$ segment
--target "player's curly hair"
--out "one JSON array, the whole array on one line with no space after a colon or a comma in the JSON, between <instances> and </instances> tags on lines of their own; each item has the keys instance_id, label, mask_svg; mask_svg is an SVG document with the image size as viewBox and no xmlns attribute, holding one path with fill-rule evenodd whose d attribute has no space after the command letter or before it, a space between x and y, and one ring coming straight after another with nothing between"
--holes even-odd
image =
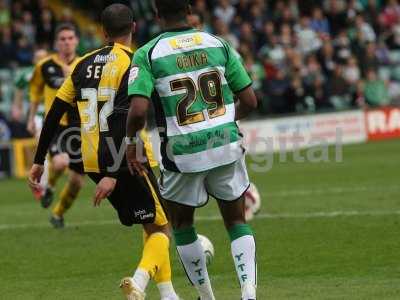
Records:
<instances>
[{"instance_id":1,"label":"player's curly hair","mask_svg":"<svg viewBox=\"0 0 400 300\"><path fill-rule=\"evenodd\" d=\"M169 20L178 20L183 19L185 18L188 11L189 5L189 0L155 0L155 6L158 12L158 15L162 18Z\"/></svg>"}]
</instances>

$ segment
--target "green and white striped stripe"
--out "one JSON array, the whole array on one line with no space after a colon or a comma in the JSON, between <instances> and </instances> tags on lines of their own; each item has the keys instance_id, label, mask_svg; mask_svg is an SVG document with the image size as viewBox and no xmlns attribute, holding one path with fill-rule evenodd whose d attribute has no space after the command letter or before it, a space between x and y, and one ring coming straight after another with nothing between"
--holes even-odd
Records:
<instances>
[{"instance_id":1,"label":"green and white striped stripe","mask_svg":"<svg viewBox=\"0 0 400 300\"><path fill-rule=\"evenodd\" d=\"M168 138L170 155L169 159L173 161L181 172L199 172L234 162L244 154L241 145L241 136L235 122L235 113L234 96L229 81L227 74L237 74L233 81L240 82L243 76L243 88L251 82L244 70L235 68L243 66L238 62L228 60L238 60L230 46L223 41L207 33L191 30L165 33L138 50L137 61L148 61L148 69L150 70L152 83L159 96L166 120L166 134ZM198 80L201 75L209 72L217 72L221 80L222 93L226 110L224 115L213 118L209 117L208 110L215 107L207 103L200 92ZM205 121L180 126L177 119L177 106L187 93L186 89L172 91L170 83L176 79L190 78L196 86L197 91L196 99L190 107L188 113L203 112ZM149 84L150 77L146 78L146 74L142 76L139 71L139 78L129 88L129 94L148 95L139 88L145 89ZM181 66L178 62L187 59L192 59L186 64Z\"/></svg>"},{"instance_id":2,"label":"green and white striped stripe","mask_svg":"<svg viewBox=\"0 0 400 300\"><path fill-rule=\"evenodd\" d=\"M237 127L234 121L235 110L233 100L233 96L225 77L226 51L221 41L208 34L198 32L163 38L157 43L151 55L152 68L155 81L155 87L159 94L166 116L167 134L174 162L182 172L198 172L236 161L242 154L240 147L240 138ZM182 126L178 124L176 113L177 104L185 94L186 90L171 91L170 82L177 79L190 78L195 82L198 90L197 82L200 75L212 71L217 71L220 75L226 107L226 113L222 116L212 119L208 118L207 104L198 96L191 110L196 111L202 110L206 120L198 123ZM177 65L177 60L179 56L192 54L201 50L207 54L207 65L199 67L193 66L182 71ZM185 48L172 48L171 39L193 39L194 33L201 43ZM222 135L214 134L222 131Z\"/></svg>"}]
</instances>

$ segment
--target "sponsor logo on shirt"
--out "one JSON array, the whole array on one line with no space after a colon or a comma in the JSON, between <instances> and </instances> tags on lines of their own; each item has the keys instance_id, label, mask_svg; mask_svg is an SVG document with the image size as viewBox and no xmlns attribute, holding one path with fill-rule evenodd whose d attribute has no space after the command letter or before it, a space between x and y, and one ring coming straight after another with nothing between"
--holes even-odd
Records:
<instances>
[{"instance_id":1,"label":"sponsor logo on shirt","mask_svg":"<svg viewBox=\"0 0 400 300\"><path fill-rule=\"evenodd\" d=\"M116 54L112 53L111 54L105 55L96 55L95 60L94 58L94 63L101 63L106 64L106 63L115 61L117 58Z\"/></svg>"},{"instance_id":2,"label":"sponsor logo on shirt","mask_svg":"<svg viewBox=\"0 0 400 300\"><path fill-rule=\"evenodd\" d=\"M193 35L177 37L170 40L169 43L171 47L175 50L179 49L183 49L190 48L196 46L201 45L203 41L202 36L199 34L193 34Z\"/></svg>"}]
</instances>

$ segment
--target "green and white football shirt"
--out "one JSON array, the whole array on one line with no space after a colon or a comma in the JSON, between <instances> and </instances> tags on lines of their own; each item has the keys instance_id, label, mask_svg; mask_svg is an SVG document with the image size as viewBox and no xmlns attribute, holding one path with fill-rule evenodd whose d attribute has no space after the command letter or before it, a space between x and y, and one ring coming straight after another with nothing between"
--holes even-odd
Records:
<instances>
[{"instance_id":1,"label":"green and white football shirt","mask_svg":"<svg viewBox=\"0 0 400 300\"><path fill-rule=\"evenodd\" d=\"M139 49L134 56L129 78L128 94L143 96L153 100L161 141L161 151L163 167L171 171L187 173L204 171L234 162L243 156L242 138L235 121L235 115L234 94L251 85L251 80L243 66L228 43L210 34L190 28L183 28L163 33Z\"/></svg>"}]
</instances>

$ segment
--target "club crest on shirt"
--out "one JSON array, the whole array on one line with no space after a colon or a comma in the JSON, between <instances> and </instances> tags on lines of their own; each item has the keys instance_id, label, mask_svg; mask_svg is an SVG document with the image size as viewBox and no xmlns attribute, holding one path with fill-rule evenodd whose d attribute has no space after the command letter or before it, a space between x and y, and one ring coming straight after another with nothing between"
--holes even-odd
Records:
<instances>
[{"instance_id":1,"label":"club crest on shirt","mask_svg":"<svg viewBox=\"0 0 400 300\"><path fill-rule=\"evenodd\" d=\"M138 75L139 71L139 67L137 66L132 66L132 69L131 67L128 80L128 84L132 84L134 82Z\"/></svg>"},{"instance_id":2,"label":"club crest on shirt","mask_svg":"<svg viewBox=\"0 0 400 300\"><path fill-rule=\"evenodd\" d=\"M56 71L54 67L53 66L49 66L51 67L47 67L49 68L47 69L50 74L54 74Z\"/></svg>"}]
</instances>

